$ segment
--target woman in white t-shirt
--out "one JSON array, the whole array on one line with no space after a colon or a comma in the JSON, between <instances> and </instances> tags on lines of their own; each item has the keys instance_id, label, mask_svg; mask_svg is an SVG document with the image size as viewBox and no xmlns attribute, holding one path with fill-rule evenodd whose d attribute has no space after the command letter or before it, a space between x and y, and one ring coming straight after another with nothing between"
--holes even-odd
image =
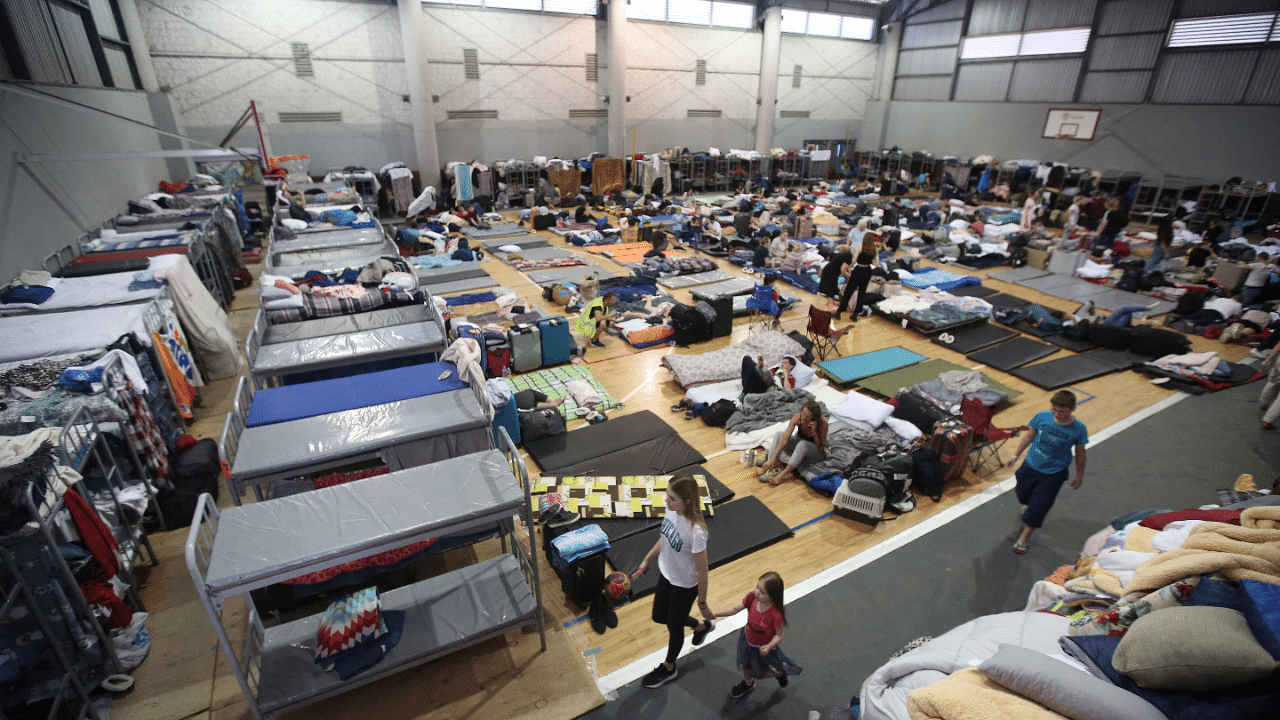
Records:
<instances>
[{"instance_id":1,"label":"woman in white t-shirt","mask_svg":"<svg viewBox=\"0 0 1280 720\"><path fill-rule=\"evenodd\" d=\"M688 474L672 477L665 495L666 512L662 524L658 541L645 557L633 577L644 576L657 556L660 575L654 597L652 621L667 626L670 638L665 661L643 678L644 688L656 688L676 678L679 673L674 663L683 646L685 627L693 628L692 643L699 646L714 626L712 612L707 602L708 580L707 541L708 535L699 499L699 488L695 479ZM695 599L704 620L700 622L690 615Z\"/></svg>"}]
</instances>

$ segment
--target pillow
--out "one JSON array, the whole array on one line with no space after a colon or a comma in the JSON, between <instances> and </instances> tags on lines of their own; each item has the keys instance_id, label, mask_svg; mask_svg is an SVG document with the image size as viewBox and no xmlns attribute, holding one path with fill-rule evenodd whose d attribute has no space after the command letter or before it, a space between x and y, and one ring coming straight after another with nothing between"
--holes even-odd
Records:
<instances>
[{"instance_id":1,"label":"pillow","mask_svg":"<svg viewBox=\"0 0 1280 720\"><path fill-rule=\"evenodd\" d=\"M319 660L352 648L386 634L387 629L382 616L380 599L376 588L367 588L335 601L330 605L320 620L314 659Z\"/></svg>"},{"instance_id":2,"label":"pillow","mask_svg":"<svg viewBox=\"0 0 1280 720\"><path fill-rule=\"evenodd\" d=\"M304 307L304 300L302 295L289 295L280 298L270 299L263 298L262 305L264 310L274 310Z\"/></svg>"},{"instance_id":3,"label":"pillow","mask_svg":"<svg viewBox=\"0 0 1280 720\"><path fill-rule=\"evenodd\" d=\"M1219 690L1249 683L1266 678L1278 665L1254 637L1243 614L1232 609L1204 606L1165 608L1138 619L1120 642L1113 657L1113 665L1143 688L1183 692Z\"/></svg>"},{"instance_id":4,"label":"pillow","mask_svg":"<svg viewBox=\"0 0 1280 720\"><path fill-rule=\"evenodd\" d=\"M298 293L297 287L289 278L262 273L259 278L260 294L264 300L285 298Z\"/></svg>"},{"instance_id":5,"label":"pillow","mask_svg":"<svg viewBox=\"0 0 1280 720\"><path fill-rule=\"evenodd\" d=\"M302 231L307 229L309 225L307 221L293 218L286 218L279 221L284 227L297 231Z\"/></svg>"},{"instance_id":6,"label":"pillow","mask_svg":"<svg viewBox=\"0 0 1280 720\"><path fill-rule=\"evenodd\" d=\"M873 428L880 427L894 411L894 407L886 403L862 395L852 390L839 407L834 410L834 414L843 419L849 419L858 421L868 424Z\"/></svg>"},{"instance_id":7,"label":"pillow","mask_svg":"<svg viewBox=\"0 0 1280 720\"><path fill-rule=\"evenodd\" d=\"M1134 694L1049 656L1026 648L1002 644L998 652L979 666L978 670L1004 687L1075 720L1167 720L1166 716L1145 700Z\"/></svg>"}]
</instances>

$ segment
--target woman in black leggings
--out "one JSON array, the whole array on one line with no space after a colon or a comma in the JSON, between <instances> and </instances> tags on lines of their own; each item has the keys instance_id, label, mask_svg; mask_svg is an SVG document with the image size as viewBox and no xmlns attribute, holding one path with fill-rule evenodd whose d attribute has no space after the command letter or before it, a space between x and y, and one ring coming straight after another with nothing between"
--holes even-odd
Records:
<instances>
[{"instance_id":1,"label":"woman in black leggings","mask_svg":"<svg viewBox=\"0 0 1280 720\"><path fill-rule=\"evenodd\" d=\"M872 273L872 264L875 258L871 251L864 251L858 255L856 263L850 272L837 310L832 317L833 320L840 320L842 315L848 308L853 293L857 291L857 299L851 319L855 323L862 310L867 289Z\"/></svg>"}]
</instances>

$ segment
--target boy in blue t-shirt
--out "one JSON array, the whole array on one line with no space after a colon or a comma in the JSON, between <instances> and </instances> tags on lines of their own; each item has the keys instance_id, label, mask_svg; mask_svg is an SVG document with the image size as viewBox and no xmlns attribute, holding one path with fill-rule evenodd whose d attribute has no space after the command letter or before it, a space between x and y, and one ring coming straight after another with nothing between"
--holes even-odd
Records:
<instances>
[{"instance_id":1,"label":"boy in blue t-shirt","mask_svg":"<svg viewBox=\"0 0 1280 720\"><path fill-rule=\"evenodd\" d=\"M1016 471L1016 495L1022 506L1021 518L1024 528L1011 550L1017 554L1025 554L1029 546L1029 540L1034 531L1041 527L1062 485L1066 481L1073 454L1075 459L1076 476L1072 483L1073 490L1082 486L1086 461L1087 427L1072 416L1077 402L1075 395L1066 389L1054 394L1051 400L1051 411L1038 413L1029 423L1030 432L1023 436L1011 461L1012 464L1030 447L1026 460Z\"/></svg>"}]
</instances>

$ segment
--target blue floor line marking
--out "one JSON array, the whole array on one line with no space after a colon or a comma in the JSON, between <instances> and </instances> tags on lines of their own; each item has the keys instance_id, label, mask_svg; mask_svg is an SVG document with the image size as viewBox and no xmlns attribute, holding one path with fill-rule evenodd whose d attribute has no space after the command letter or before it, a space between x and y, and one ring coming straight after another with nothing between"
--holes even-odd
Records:
<instances>
[{"instance_id":1,"label":"blue floor line marking","mask_svg":"<svg viewBox=\"0 0 1280 720\"><path fill-rule=\"evenodd\" d=\"M1077 407L1082 404L1098 397L1085 391L1079 389L1071 385L1068 389L1080 394L1087 396L1086 399L1077 401Z\"/></svg>"},{"instance_id":2,"label":"blue floor line marking","mask_svg":"<svg viewBox=\"0 0 1280 720\"><path fill-rule=\"evenodd\" d=\"M808 526L834 515L834 510L817 517L792 528L790 529L793 533Z\"/></svg>"}]
</instances>

